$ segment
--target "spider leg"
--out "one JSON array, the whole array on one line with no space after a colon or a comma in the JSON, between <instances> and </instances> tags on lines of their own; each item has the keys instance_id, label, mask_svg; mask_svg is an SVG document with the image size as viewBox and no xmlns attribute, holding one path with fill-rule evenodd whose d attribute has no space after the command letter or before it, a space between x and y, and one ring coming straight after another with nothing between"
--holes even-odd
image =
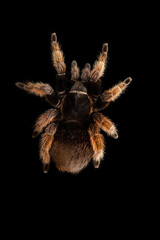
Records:
<instances>
[{"instance_id":1,"label":"spider leg","mask_svg":"<svg viewBox=\"0 0 160 240\"><path fill-rule=\"evenodd\" d=\"M103 94L105 95L103 95L104 97L108 102L116 100L120 95L123 91L124 93L124 91L131 82L133 80L129 77L130 78L127 78L123 81L113 87L107 91L106 90ZM109 94L110 96L107 100L107 96Z\"/></svg>"},{"instance_id":2,"label":"spider leg","mask_svg":"<svg viewBox=\"0 0 160 240\"><path fill-rule=\"evenodd\" d=\"M87 63L82 71L81 75L81 79L83 83L83 84L87 86L87 88L89 95L91 95L93 101L94 101L98 98L101 93L101 80L99 79L96 81L90 81L90 73L91 67L89 63Z\"/></svg>"},{"instance_id":3,"label":"spider leg","mask_svg":"<svg viewBox=\"0 0 160 240\"><path fill-rule=\"evenodd\" d=\"M58 120L59 120L60 117L59 112L57 109L49 109L39 116L35 124L34 129L32 136L34 138L38 136L46 126L52 122L54 122Z\"/></svg>"},{"instance_id":4,"label":"spider leg","mask_svg":"<svg viewBox=\"0 0 160 240\"><path fill-rule=\"evenodd\" d=\"M104 43L102 47L102 51L98 57L98 59L99 60L95 61L93 69L91 72L90 77L91 81L96 81L101 77L103 76L105 69L107 61L108 45L107 43Z\"/></svg>"},{"instance_id":5,"label":"spider leg","mask_svg":"<svg viewBox=\"0 0 160 240\"><path fill-rule=\"evenodd\" d=\"M76 61L74 59L71 64L71 80L74 81L78 80L80 74L78 73L80 72L79 69L79 68Z\"/></svg>"},{"instance_id":6,"label":"spider leg","mask_svg":"<svg viewBox=\"0 0 160 240\"><path fill-rule=\"evenodd\" d=\"M103 76L103 75L105 68L107 60L108 44L106 43L104 43L102 48L102 52L100 54L97 61L94 64L93 70L91 71L90 76L90 81L88 82L88 86L89 92L95 102L101 93L101 82L100 77Z\"/></svg>"},{"instance_id":7,"label":"spider leg","mask_svg":"<svg viewBox=\"0 0 160 240\"><path fill-rule=\"evenodd\" d=\"M100 134L100 130L97 124L95 123L91 123L89 127L88 133L89 133L91 144L94 152L93 159L93 163L95 168L98 168L100 164L100 162L104 155L104 138L102 134Z\"/></svg>"},{"instance_id":8,"label":"spider leg","mask_svg":"<svg viewBox=\"0 0 160 240\"><path fill-rule=\"evenodd\" d=\"M93 102L95 102L99 96L100 96L102 87L101 86L101 80L99 79L96 81L88 81L87 86L88 91L89 95L91 95Z\"/></svg>"},{"instance_id":9,"label":"spider leg","mask_svg":"<svg viewBox=\"0 0 160 240\"><path fill-rule=\"evenodd\" d=\"M64 56L59 44L57 41L57 38L56 33L52 33L51 36L51 44L52 52L53 64L57 72L56 81L56 89L60 98L61 99L62 99L65 93L65 89L66 75L66 65L64 61Z\"/></svg>"},{"instance_id":10,"label":"spider leg","mask_svg":"<svg viewBox=\"0 0 160 240\"><path fill-rule=\"evenodd\" d=\"M98 113L94 113L92 116L92 117L94 121L98 126L98 127L104 131L110 136L111 136L116 139L118 138L118 135L117 130L113 122L103 115L104 114Z\"/></svg>"},{"instance_id":11,"label":"spider leg","mask_svg":"<svg viewBox=\"0 0 160 240\"><path fill-rule=\"evenodd\" d=\"M58 106L59 102L59 101L58 97L56 93L50 85L48 84L43 83L39 82L35 83L29 82L25 83L17 82L14 84L19 88L26 91L31 94L34 94L41 97L45 97L45 100L51 105L55 107Z\"/></svg>"},{"instance_id":12,"label":"spider leg","mask_svg":"<svg viewBox=\"0 0 160 240\"><path fill-rule=\"evenodd\" d=\"M65 94L65 87L67 79L66 80L66 75L65 74L61 75L58 75L57 73L56 80L56 88L58 95L58 96L61 100Z\"/></svg>"},{"instance_id":13,"label":"spider leg","mask_svg":"<svg viewBox=\"0 0 160 240\"><path fill-rule=\"evenodd\" d=\"M81 78L82 82L88 82L90 78L90 73L91 67L89 63L86 63L84 68L82 69Z\"/></svg>"},{"instance_id":14,"label":"spider leg","mask_svg":"<svg viewBox=\"0 0 160 240\"><path fill-rule=\"evenodd\" d=\"M64 60L64 56L62 50L61 51L60 46L58 42L57 43L57 38L56 33L52 33L51 36L51 46L52 50L53 64L56 69L56 70L59 75L64 74L65 74L66 70L66 66Z\"/></svg>"},{"instance_id":15,"label":"spider leg","mask_svg":"<svg viewBox=\"0 0 160 240\"><path fill-rule=\"evenodd\" d=\"M54 139L54 134L55 134L57 129L58 123L56 123L58 122L50 124L46 129L45 132L42 136L40 143L40 157L42 161L43 165L43 169L44 173L47 173L49 169L50 163L50 153L49 153L52 143Z\"/></svg>"},{"instance_id":16,"label":"spider leg","mask_svg":"<svg viewBox=\"0 0 160 240\"><path fill-rule=\"evenodd\" d=\"M25 83L18 82L17 81L15 85L19 88L26 91L31 94L34 94L38 96L43 97L47 95L51 95L54 91L50 85L48 84L43 83L39 82L35 83L29 82Z\"/></svg>"},{"instance_id":17,"label":"spider leg","mask_svg":"<svg viewBox=\"0 0 160 240\"><path fill-rule=\"evenodd\" d=\"M133 80L129 77L130 78L127 78L123 81L116 85L110 89L109 90L105 90L101 96L99 96L95 105L95 109L98 110L102 110L106 108L109 104L112 101L116 100L124 91L131 82Z\"/></svg>"},{"instance_id":18,"label":"spider leg","mask_svg":"<svg viewBox=\"0 0 160 240\"><path fill-rule=\"evenodd\" d=\"M108 45L107 43L104 43L102 49L102 51L99 56L97 61L94 64L93 70L90 73L90 64L86 64L84 70L83 68L81 76L82 82L87 82L87 85L88 91L91 96L94 102L97 99L101 93L101 82L100 78L103 74L104 72L107 59Z\"/></svg>"}]
</instances>

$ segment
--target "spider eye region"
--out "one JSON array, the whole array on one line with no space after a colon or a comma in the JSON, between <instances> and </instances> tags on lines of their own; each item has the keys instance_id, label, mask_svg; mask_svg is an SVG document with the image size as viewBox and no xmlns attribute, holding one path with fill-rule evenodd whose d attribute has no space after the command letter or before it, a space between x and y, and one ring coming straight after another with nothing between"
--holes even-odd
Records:
<instances>
[{"instance_id":1,"label":"spider eye region","mask_svg":"<svg viewBox=\"0 0 160 240\"><path fill-rule=\"evenodd\" d=\"M82 82L78 81L77 80L71 88L67 96L65 97L63 105L63 115L65 120L75 120L80 122L84 122L88 120L89 118L91 106L90 100L89 100L86 87L84 86Z\"/></svg>"},{"instance_id":2,"label":"spider eye region","mask_svg":"<svg viewBox=\"0 0 160 240\"><path fill-rule=\"evenodd\" d=\"M75 91L80 92L78 93L83 93L84 91L84 94L87 93L87 89L81 81L76 81L73 85L70 90L70 92Z\"/></svg>"}]
</instances>

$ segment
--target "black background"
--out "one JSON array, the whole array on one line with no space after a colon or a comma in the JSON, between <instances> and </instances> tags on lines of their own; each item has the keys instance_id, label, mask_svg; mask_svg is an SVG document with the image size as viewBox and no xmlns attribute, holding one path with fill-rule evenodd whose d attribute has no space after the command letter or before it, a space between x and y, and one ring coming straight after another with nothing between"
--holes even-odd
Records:
<instances>
[{"instance_id":1,"label":"black background","mask_svg":"<svg viewBox=\"0 0 160 240\"><path fill-rule=\"evenodd\" d=\"M15 176L20 175L25 182L28 179L43 179L43 181L51 180L55 184L66 179L73 181L84 181L92 179L94 183L101 181L107 184L122 184L128 187L130 183L133 187L138 174L138 166L139 160L137 155L135 159L136 145L136 129L138 122L136 115L136 110L138 107L138 102L135 97L138 93L137 84L139 76L138 73L138 46L141 40L140 26L136 23L136 17L132 15L120 13L107 16L104 11L97 9L98 16L91 14L87 16L88 9L84 9L83 15L74 13L72 17L67 14L55 14L48 16L45 10L35 14L33 10L27 11L23 8L19 13L13 20L10 25L11 29L10 36L13 39L9 42L12 45L10 55L11 71L12 78L9 79L9 91L11 91L11 103L13 107L9 106L13 112L14 134L14 138L12 143L14 146L13 153L15 161L14 166ZM33 126L37 117L43 112L50 107L44 100L32 95L27 94L14 86L16 81L24 82L28 80L31 81L41 81L45 83L49 83L54 87L55 77L55 71L52 65L50 43L50 36L52 32L56 32L64 53L68 72L70 69L70 64L73 59L77 60L81 70L87 61L92 65L100 51L103 43L105 42L109 43L108 63L105 75L102 80L104 90L109 88L127 77L132 77L132 82L124 94L108 107L103 113L110 117L117 126L119 133L119 139L115 140L109 137L104 133L106 141L106 153L99 169L94 169L91 164L79 174L73 176L69 174L59 173L53 165L50 172L46 175L42 174L41 165L39 158L39 139L32 139Z\"/></svg>"},{"instance_id":2,"label":"black background","mask_svg":"<svg viewBox=\"0 0 160 240\"><path fill-rule=\"evenodd\" d=\"M141 118L137 116L139 109L139 94L140 80L143 81L141 74L143 54L143 43L145 35L145 29L147 25L145 11L139 6L134 4L109 6L102 3L92 3L89 7L85 3L63 4L58 5L52 5L44 6L40 4L36 6L24 4L23 6L18 5L10 6L10 10L7 12L9 21L7 21L6 33L8 45L6 79L7 77L7 88L9 92L9 102L6 107L10 112L7 118L8 122L9 135L9 145L7 145L6 156L6 171L4 179L8 182L8 191L12 198L18 194L29 202L33 202L33 195L40 193L44 198L49 199L52 194L55 202L62 202L61 208L66 208L67 200L73 204L82 199L81 204L88 206L91 202L93 205L93 210L99 208L102 204L106 209L112 205L118 210L129 208L132 213L142 204L141 197L145 187L145 172L140 150L141 144L141 136L139 136L139 128L141 124ZM43 99L26 93L15 87L15 82L35 81L41 81L45 83L49 83L54 87L55 75L55 71L52 65L50 43L50 36L52 32L56 32L64 53L68 72L72 60L76 59L81 69L87 61L92 65L100 51L103 43L106 42L109 44L108 63L105 75L102 79L104 91L127 77L132 77L133 81L123 95L110 105L103 113L111 118L116 125L119 132L119 138L115 140L109 137L104 132L106 144L106 151L104 159L101 164L99 169L94 169L92 162L77 175L73 175L66 173L60 173L52 163L49 173L43 174L41 163L39 159L39 138L33 139L32 136L33 126L37 117L50 107ZM49 208L42 205L42 209ZM38 204L37 200L34 205Z\"/></svg>"}]
</instances>

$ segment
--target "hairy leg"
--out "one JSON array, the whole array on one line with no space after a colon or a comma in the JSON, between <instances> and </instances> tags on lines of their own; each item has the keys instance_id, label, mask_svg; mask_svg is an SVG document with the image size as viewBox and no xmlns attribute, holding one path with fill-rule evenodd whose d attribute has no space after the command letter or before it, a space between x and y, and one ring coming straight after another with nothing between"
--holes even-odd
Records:
<instances>
[{"instance_id":1,"label":"hairy leg","mask_svg":"<svg viewBox=\"0 0 160 240\"><path fill-rule=\"evenodd\" d=\"M52 52L53 64L58 74L57 73L56 80L56 87L58 94L59 98L62 99L65 93L65 89L66 75L66 65L64 61L64 56L59 44L57 41L57 38L56 33L52 33L51 36L51 44Z\"/></svg>"},{"instance_id":2,"label":"hairy leg","mask_svg":"<svg viewBox=\"0 0 160 240\"><path fill-rule=\"evenodd\" d=\"M54 135L57 129L58 123L53 123L51 124L46 128L45 132L42 136L40 143L40 157L42 161L43 165L43 169L44 173L47 173L49 169L50 163L50 156L49 152L53 141L54 139Z\"/></svg>"},{"instance_id":3,"label":"hairy leg","mask_svg":"<svg viewBox=\"0 0 160 240\"><path fill-rule=\"evenodd\" d=\"M99 96L95 105L95 109L100 110L102 110L108 106L110 102L116 100L124 91L131 82L133 80L129 77L130 78L127 78L123 81L116 85L110 89L109 90L105 90L101 96Z\"/></svg>"},{"instance_id":4,"label":"hairy leg","mask_svg":"<svg viewBox=\"0 0 160 240\"><path fill-rule=\"evenodd\" d=\"M98 98L100 95L102 90L101 81L99 78L97 81L88 81L87 86L89 95L92 97L93 102L95 102Z\"/></svg>"},{"instance_id":5,"label":"hairy leg","mask_svg":"<svg viewBox=\"0 0 160 240\"><path fill-rule=\"evenodd\" d=\"M103 115L104 114L98 113L94 113L92 116L93 119L98 126L98 127L104 131L110 136L116 139L118 138L118 135L117 130L113 122Z\"/></svg>"},{"instance_id":6,"label":"hairy leg","mask_svg":"<svg viewBox=\"0 0 160 240\"><path fill-rule=\"evenodd\" d=\"M76 81L79 77L79 72L80 72L76 61L74 59L71 64L71 80Z\"/></svg>"},{"instance_id":7,"label":"hairy leg","mask_svg":"<svg viewBox=\"0 0 160 240\"><path fill-rule=\"evenodd\" d=\"M92 70L90 75L91 81L96 81L102 76L103 76L107 61L108 45L107 43L104 43L102 49L102 51L99 56L97 61L94 64L93 70Z\"/></svg>"},{"instance_id":8,"label":"hairy leg","mask_svg":"<svg viewBox=\"0 0 160 240\"><path fill-rule=\"evenodd\" d=\"M66 76L65 74L59 75L57 73L56 80L56 88L58 96L60 100L64 97L65 94L66 82L67 81Z\"/></svg>"},{"instance_id":9,"label":"hairy leg","mask_svg":"<svg viewBox=\"0 0 160 240\"><path fill-rule=\"evenodd\" d=\"M56 121L58 120L60 116L59 117L59 113L57 109L50 109L48 110L39 116L35 124L34 132L33 133L32 137L35 137L39 135L46 126L52 122Z\"/></svg>"},{"instance_id":10,"label":"hairy leg","mask_svg":"<svg viewBox=\"0 0 160 240\"><path fill-rule=\"evenodd\" d=\"M58 74L60 75L61 74L65 74L66 70L66 66L64 60L64 56L62 50L61 51L60 46L58 42L57 43L57 38L56 33L52 33L51 38L52 55L53 59L53 64L56 69Z\"/></svg>"},{"instance_id":11,"label":"hairy leg","mask_svg":"<svg viewBox=\"0 0 160 240\"><path fill-rule=\"evenodd\" d=\"M91 67L89 63L86 63L84 68L82 70L81 78L82 82L88 82L88 81L90 78L90 73Z\"/></svg>"},{"instance_id":12,"label":"hairy leg","mask_svg":"<svg viewBox=\"0 0 160 240\"><path fill-rule=\"evenodd\" d=\"M48 84L43 83L39 82L35 83L29 82L25 83L18 82L17 81L15 85L19 88L28 92L28 93L37 95L41 97L43 97L47 95L51 95L54 91L50 85Z\"/></svg>"},{"instance_id":13,"label":"hairy leg","mask_svg":"<svg viewBox=\"0 0 160 240\"><path fill-rule=\"evenodd\" d=\"M100 134L100 130L97 124L93 123L91 124L90 124L88 132L89 132L90 139L92 147L94 152L93 159L93 163L95 168L98 168L100 164L100 162L104 155L104 138L102 134Z\"/></svg>"},{"instance_id":14,"label":"hairy leg","mask_svg":"<svg viewBox=\"0 0 160 240\"><path fill-rule=\"evenodd\" d=\"M85 86L86 84L88 92L91 97L93 101L93 102L98 98L101 93L101 80L99 79L96 81L90 81L90 73L91 67L89 63L87 63L83 69L82 71L81 78L82 81Z\"/></svg>"},{"instance_id":15,"label":"hairy leg","mask_svg":"<svg viewBox=\"0 0 160 240\"><path fill-rule=\"evenodd\" d=\"M123 81L116 85L110 89L104 92L102 95L104 98L105 99L110 102L111 101L112 101L116 100L127 87L131 82L133 80L129 77L130 78L127 78ZM109 95L109 99L108 97Z\"/></svg>"}]
</instances>

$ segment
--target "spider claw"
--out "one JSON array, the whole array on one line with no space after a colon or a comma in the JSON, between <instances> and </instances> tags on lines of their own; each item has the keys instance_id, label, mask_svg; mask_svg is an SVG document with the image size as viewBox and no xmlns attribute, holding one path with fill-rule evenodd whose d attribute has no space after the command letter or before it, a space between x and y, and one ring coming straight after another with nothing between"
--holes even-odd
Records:
<instances>
[{"instance_id":1,"label":"spider claw","mask_svg":"<svg viewBox=\"0 0 160 240\"><path fill-rule=\"evenodd\" d=\"M48 173L48 172L50 165L48 164L44 164L43 167L43 171L44 173Z\"/></svg>"},{"instance_id":2,"label":"spider claw","mask_svg":"<svg viewBox=\"0 0 160 240\"><path fill-rule=\"evenodd\" d=\"M118 138L118 134L116 129L114 125L112 125L112 127L110 128L110 132L111 138L112 136L115 140L116 139Z\"/></svg>"},{"instance_id":3,"label":"spider claw","mask_svg":"<svg viewBox=\"0 0 160 240\"><path fill-rule=\"evenodd\" d=\"M36 131L34 131L32 135L33 138L37 137L39 133Z\"/></svg>"},{"instance_id":4,"label":"spider claw","mask_svg":"<svg viewBox=\"0 0 160 240\"><path fill-rule=\"evenodd\" d=\"M125 79L124 82L127 86L128 85L131 83L132 79L133 78L129 77Z\"/></svg>"},{"instance_id":5,"label":"spider claw","mask_svg":"<svg viewBox=\"0 0 160 240\"><path fill-rule=\"evenodd\" d=\"M108 51L108 43L104 43L102 47L102 52L103 52L107 53Z\"/></svg>"},{"instance_id":6,"label":"spider claw","mask_svg":"<svg viewBox=\"0 0 160 240\"><path fill-rule=\"evenodd\" d=\"M71 67L75 68L76 66L77 68L77 63L74 59L71 64Z\"/></svg>"},{"instance_id":7,"label":"spider claw","mask_svg":"<svg viewBox=\"0 0 160 240\"><path fill-rule=\"evenodd\" d=\"M56 33L52 33L51 36L51 41L56 42L57 42L57 38Z\"/></svg>"},{"instance_id":8,"label":"spider claw","mask_svg":"<svg viewBox=\"0 0 160 240\"><path fill-rule=\"evenodd\" d=\"M118 134L116 132L111 136L115 139L119 138L118 137Z\"/></svg>"},{"instance_id":9,"label":"spider claw","mask_svg":"<svg viewBox=\"0 0 160 240\"><path fill-rule=\"evenodd\" d=\"M90 71L91 68L91 65L88 63L86 63L85 66L86 69L87 67Z\"/></svg>"},{"instance_id":10,"label":"spider claw","mask_svg":"<svg viewBox=\"0 0 160 240\"><path fill-rule=\"evenodd\" d=\"M21 89L24 89L25 85L25 84L20 82L16 82L15 85L16 86Z\"/></svg>"},{"instance_id":11,"label":"spider claw","mask_svg":"<svg viewBox=\"0 0 160 240\"><path fill-rule=\"evenodd\" d=\"M93 161L94 168L99 168L100 164L100 161L96 160Z\"/></svg>"}]
</instances>

